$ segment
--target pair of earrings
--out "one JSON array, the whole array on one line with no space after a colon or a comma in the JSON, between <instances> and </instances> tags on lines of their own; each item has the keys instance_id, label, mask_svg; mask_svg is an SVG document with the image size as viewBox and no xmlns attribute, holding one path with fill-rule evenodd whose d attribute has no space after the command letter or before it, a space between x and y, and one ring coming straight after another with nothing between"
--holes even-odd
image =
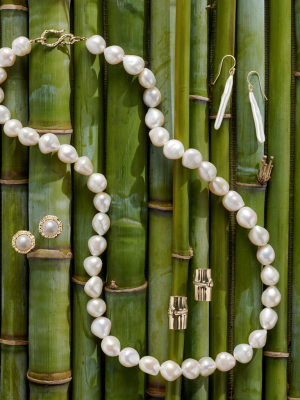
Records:
<instances>
[{"instance_id":1,"label":"pair of earrings","mask_svg":"<svg viewBox=\"0 0 300 400\"><path fill-rule=\"evenodd\" d=\"M55 216L51 215L47 215L40 220L39 225L39 233L44 237L50 239L54 239L62 233L62 222ZM12 246L16 252L22 254L26 254L32 250L35 246L35 239L34 235L30 232L21 230L14 235L12 239Z\"/></svg>"},{"instance_id":2,"label":"pair of earrings","mask_svg":"<svg viewBox=\"0 0 300 400\"><path fill-rule=\"evenodd\" d=\"M226 57L231 57L234 61L234 65L230 68L229 73L229 78L227 79L223 93L221 97L221 100L216 119L214 127L217 131L220 127L224 117L226 108L231 94L233 85L233 76L235 72L236 60L232 55L227 55L222 58L218 74L216 78L211 85L214 85L218 79L221 73L223 62ZM259 75L257 71L250 71L247 76L250 103L255 126L257 140L261 143L265 142L264 126L260 110L256 101L253 91L253 85L251 84L249 79L252 74L257 74L261 91L265 99L268 100L262 88L261 80Z\"/></svg>"}]
</instances>

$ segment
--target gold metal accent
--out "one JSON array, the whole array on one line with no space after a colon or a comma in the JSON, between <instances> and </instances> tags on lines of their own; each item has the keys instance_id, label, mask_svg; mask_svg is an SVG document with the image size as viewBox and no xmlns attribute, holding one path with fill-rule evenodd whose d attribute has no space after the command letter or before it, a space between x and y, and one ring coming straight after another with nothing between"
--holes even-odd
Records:
<instances>
[{"instance_id":1,"label":"gold metal accent","mask_svg":"<svg viewBox=\"0 0 300 400\"><path fill-rule=\"evenodd\" d=\"M213 281L211 277L211 269L197 269L194 273L194 278L193 282L195 289L195 300L198 301L211 301L212 293Z\"/></svg>"},{"instance_id":2,"label":"gold metal accent","mask_svg":"<svg viewBox=\"0 0 300 400\"><path fill-rule=\"evenodd\" d=\"M235 57L231 55L225 55L222 59L220 65L218 74L214 81L209 85L213 86L215 84L219 77L221 73L223 62L226 57L231 57L234 61L234 65L230 68L229 73L230 75L234 75L235 71L236 61Z\"/></svg>"},{"instance_id":3,"label":"gold metal accent","mask_svg":"<svg viewBox=\"0 0 300 400\"><path fill-rule=\"evenodd\" d=\"M264 155L261 164L262 162L261 168L257 177L258 181L261 185L265 185L270 179L271 178L271 174L273 167L272 162L274 158L275 157L271 156L270 159L269 163L265 162L267 161L267 157L268 156Z\"/></svg>"},{"instance_id":4,"label":"gold metal accent","mask_svg":"<svg viewBox=\"0 0 300 400\"><path fill-rule=\"evenodd\" d=\"M168 308L169 322L169 329L174 330L181 330L186 329L187 325L187 316L188 312L187 301L187 297L181 296L170 296L169 309Z\"/></svg>"},{"instance_id":5,"label":"gold metal accent","mask_svg":"<svg viewBox=\"0 0 300 400\"><path fill-rule=\"evenodd\" d=\"M30 252L35 246L35 237L29 231L25 231L21 230L23 231L19 231L13 236L12 241L12 246L16 252L20 253L21 254L26 254ZM22 236L20 235L24 235L29 237L31 241L31 246L26 250L20 250L17 246L16 242L19 236Z\"/></svg>"},{"instance_id":6,"label":"gold metal accent","mask_svg":"<svg viewBox=\"0 0 300 400\"><path fill-rule=\"evenodd\" d=\"M62 233L62 223L56 216L52 215L47 215L40 220L39 225L39 233L44 237L50 239L56 238L58 236ZM52 235L47 235L43 230L43 226L46 221L53 221L57 223L58 227L58 229L56 233Z\"/></svg>"},{"instance_id":7,"label":"gold metal accent","mask_svg":"<svg viewBox=\"0 0 300 400\"><path fill-rule=\"evenodd\" d=\"M251 84L249 79L252 74L257 74L259 81L260 88L263 95L266 100L268 100L268 99L265 94L262 87L260 76L258 72L256 71L250 71L247 76L247 79L249 92L253 92L253 85Z\"/></svg>"},{"instance_id":8,"label":"gold metal accent","mask_svg":"<svg viewBox=\"0 0 300 400\"><path fill-rule=\"evenodd\" d=\"M51 30L46 30L42 33L40 37L35 39L30 40L30 43L40 43L44 46L51 47L51 48L55 47L59 45L71 45L75 43L76 42L82 41L86 41L88 39L85 37L75 36L71 33L67 33L63 34L66 30L57 30L49 29ZM61 35L56 42L52 43L47 43L47 38L45 35L49 33L53 33L57 35ZM69 38L69 41L64 39Z\"/></svg>"}]
</instances>

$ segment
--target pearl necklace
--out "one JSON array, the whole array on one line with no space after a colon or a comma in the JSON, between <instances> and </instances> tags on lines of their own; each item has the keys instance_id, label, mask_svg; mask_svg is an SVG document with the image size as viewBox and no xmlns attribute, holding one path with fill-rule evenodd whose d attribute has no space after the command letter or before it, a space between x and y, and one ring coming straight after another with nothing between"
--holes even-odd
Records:
<instances>
[{"instance_id":1,"label":"pearl necklace","mask_svg":"<svg viewBox=\"0 0 300 400\"><path fill-rule=\"evenodd\" d=\"M273 328L277 323L278 315L272 308L279 304L281 296L276 286L279 280L279 273L271 264L275 258L275 252L269 243L269 232L264 228L256 225L258 216L253 209L246 207L242 198L236 191L230 190L228 182L217 175L216 167L211 163L203 160L200 152L195 149L185 150L183 144L175 139L171 139L168 131L162 127L164 123L164 116L161 111L155 108L161 102L161 92L155 87L156 81L154 74L145 67L145 62L140 56L126 55L121 47L115 45L107 47L104 39L99 34L88 38L79 38L67 33L64 37L69 37L71 42L64 42L61 37L55 44L69 44L79 40L85 40L87 49L93 54L103 54L108 64L118 64L122 62L125 69L130 75L138 75L139 83L146 89L143 95L143 101L149 108L145 118L146 125L151 129L149 133L152 144L158 147L163 147L163 154L169 159L182 159L183 166L190 169L197 169L201 180L209 182L209 191L218 196L223 196L222 204L229 211L237 211L236 219L239 225L250 230L248 237L253 244L259 247L257 251L257 259L264 267L261 273L261 281L269 287L262 293L261 301L265 307L260 314L261 329L253 331L248 338L249 344L240 344L236 346L232 355L226 352L219 353L214 361L211 357L204 357L199 360L187 359L180 366L169 359L160 365L154 357L146 356L141 358L136 350L128 347L121 350L120 340L111 335L111 321L103 316L106 310L106 303L100 297L104 284L99 276L103 264L99 257L106 249L107 243L103 235L110 229L110 219L107 214L112 199L105 191L107 184L105 176L100 173L93 172L93 166L89 158L85 156L79 157L75 148L67 144L61 145L56 135L47 133L40 137L36 131L29 127L23 127L20 121L11 118L10 112L5 106L0 105L0 123L4 125L4 133L10 137L18 137L20 142L26 146L39 145L40 151L45 154L56 152L61 161L69 164L74 163L75 172L88 176L87 188L95 194L93 202L95 207L99 212L94 216L92 223L93 229L98 233L88 240L88 247L91 255L84 260L84 268L91 277L84 286L85 293L92 298L87 305L87 312L95 318L91 326L92 333L101 339L101 348L106 355L113 357L118 356L121 364L126 367L139 366L142 371L151 375L161 374L166 381L174 381L182 375L189 379L196 379L199 375L209 376L217 369L221 371L228 371L234 367L237 361L244 363L250 362L253 356L253 348L261 348L265 346L268 330ZM7 74L3 67L13 66L17 55L23 56L31 52L31 44L37 42L47 46L54 47L46 43L45 31L39 39L31 40L21 36L12 42L12 48L0 48L0 84L5 81ZM0 103L4 100L4 92L0 87Z\"/></svg>"}]
</instances>

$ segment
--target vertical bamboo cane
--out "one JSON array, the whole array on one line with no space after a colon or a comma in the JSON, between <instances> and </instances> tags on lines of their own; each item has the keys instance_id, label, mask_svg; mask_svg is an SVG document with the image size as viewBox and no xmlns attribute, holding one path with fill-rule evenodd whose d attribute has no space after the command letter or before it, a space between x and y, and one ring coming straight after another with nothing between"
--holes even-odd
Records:
<instances>
[{"instance_id":1,"label":"vertical bamboo cane","mask_svg":"<svg viewBox=\"0 0 300 400\"><path fill-rule=\"evenodd\" d=\"M28 303L28 273L26 257L15 252L11 245L11 238L17 231L28 228L27 200L28 150L21 145L17 138L13 139L6 136L3 131L2 136L1 192L2 246L2 263L1 336L1 398L9 400L27 400L27 384L26 375L27 367L28 313L27 309ZM13 118L18 118L25 127L28 121L28 57L18 58L14 66L8 69L8 80L2 85L6 96L3 104L9 108ZM2 46L10 47L13 40L19 36L27 36L28 25L27 20L26 1L14 1L12 5L25 7L20 10L13 9L1 11ZM6 5L7 1L2 1L1 6ZM19 218L14 217L19 214Z\"/></svg>"},{"instance_id":2,"label":"vertical bamboo cane","mask_svg":"<svg viewBox=\"0 0 300 400\"><path fill-rule=\"evenodd\" d=\"M30 231L36 236L36 250L28 254L30 270L29 327L29 365L28 378L31 382L31 397L35 400L42 398L64 400L68 398L67 382L71 380L70 359L70 287L69 274L71 254L70 245L70 216L71 182L70 165L61 163L56 154L43 155L37 146L30 148L29 221ZM30 126L42 133L51 131L57 134L61 144L70 143L72 129L70 119L70 91L69 72L70 48L62 47L50 49L36 43L30 57ZM38 38L46 27L69 30L69 0L49 0L45 2L29 0L29 15L30 37ZM44 238L38 232L38 225L41 218L47 214L56 215L63 222L63 232L54 240ZM60 386L49 389L48 383Z\"/></svg>"}]
</instances>

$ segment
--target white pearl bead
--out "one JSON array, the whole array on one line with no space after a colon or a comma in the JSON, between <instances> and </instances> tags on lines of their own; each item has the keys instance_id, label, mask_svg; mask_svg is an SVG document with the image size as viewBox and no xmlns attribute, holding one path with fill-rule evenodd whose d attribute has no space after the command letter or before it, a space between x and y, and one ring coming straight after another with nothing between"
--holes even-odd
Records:
<instances>
[{"instance_id":1,"label":"white pearl bead","mask_svg":"<svg viewBox=\"0 0 300 400\"><path fill-rule=\"evenodd\" d=\"M115 45L107 47L104 51L104 56L106 60L109 64L115 65L120 63L123 59L124 55L124 50L120 47Z\"/></svg>"},{"instance_id":2,"label":"white pearl bead","mask_svg":"<svg viewBox=\"0 0 300 400\"><path fill-rule=\"evenodd\" d=\"M0 105L0 124L5 124L7 121L11 119L11 114L7 107L6 107L2 105Z\"/></svg>"},{"instance_id":3,"label":"white pearl bead","mask_svg":"<svg viewBox=\"0 0 300 400\"><path fill-rule=\"evenodd\" d=\"M7 72L5 71L6 70L0 67L0 84L2 84L7 78Z\"/></svg>"},{"instance_id":4,"label":"white pearl bead","mask_svg":"<svg viewBox=\"0 0 300 400\"><path fill-rule=\"evenodd\" d=\"M141 57L133 55L125 55L123 59L123 64L124 68L128 74L132 75L136 75L140 73L144 68L145 63L143 59Z\"/></svg>"},{"instance_id":5,"label":"white pearl bead","mask_svg":"<svg viewBox=\"0 0 300 400\"><path fill-rule=\"evenodd\" d=\"M39 141L39 134L33 129L29 127L25 127L21 129L20 128L18 135L19 140L23 145L27 146L36 145Z\"/></svg>"},{"instance_id":6,"label":"white pearl bead","mask_svg":"<svg viewBox=\"0 0 300 400\"><path fill-rule=\"evenodd\" d=\"M101 193L96 194L94 198L93 203L96 209L101 212L108 212L111 202L111 198L108 194L104 192L99 192Z\"/></svg>"},{"instance_id":7,"label":"white pearl bead","mask_svg":"<svg viewBox=\"0 0 300 400\"><path fill-rule=\"evenodd\" d=\"M249 207L242 207L238 212L236 216L237 221L239 225L245 228L251 229L252 228L256 225L257 221L257 214Z\"/></svg>"},{"instance_id":8,"label":"white pearl bead","mask_svg":"<svg viewBox=\"0 0 300 400\"><path fill-rule=\"evenodd\" d=\"M241 344L237 346L236 346L234 350L234 356L236 360L243 364L247 363L251 361L253 357L253 351L252 347L247 344Z\"/></svg>"},{"instance_id":9,"label":"white pearl bead","mask_svg":"<svg viewBox=\"0 0 300 400\"><path fill-rule=\"evenodd\" d=\"M204 357L199 360L200 370L201 377L202 376L206 377L212 374L216 369L216 364L214 360L212 358L208 357Z\"/></svg>"},{"instance_id":10,"label":"white pearl bead","mask_svg":"<svg viewBox=\"0 0 300 400\"><path fill-rule=\"evenodd\" d=\"M139 77L139 81L140 85L146 88L150 88L155 86L156 82L156 79L152 71L146 68L144 68L140 73L138 79Z\"/></svg>"},{"instance_id":11,"label":"white pearl bead","mask_svg":"<svg viewBox=\"0 0 300 400\"><path fill-rule=\"evenodd\" d=\"M87 295L93 298L96 298L100 296L102 292L103 287L103 283L100 277L96 276L93 276L87 281L84 287L84 290Z\"/></svg>"},{"instance_id":12,"label":"white pearl bead","mask_svg":"<svg viewBox=\"0 0 300 400\"><path fill-rule=\"evenodd\" d=\"M261 274L261 278L262 282L266 285L271 285L269 286L276 285L278 282L280 277L279 273L277 269L270 265L266 265L262 270Z\"/></svg>"},{"instance_id":13,"label":"white pearl bead","mask_svg":"<svg viewBox=\"0 0 300 400\"><path fill-rule=\"evenodd\" d=\"M264 306L267 307L275 307L280 303L281 299L281 295L277 287L273 286L269 286L262 294L261 300Z\"/></svg>"},{"instance_id":14,"label":"white pearl bead","mask_svg":"<svg viewBox=\"0 0 300 400\"><path fill-rule=\"evenodd\" d=\"M60 148L60 144L59 140L55 134L51 133L47 133L43 135L42 135L39 141L39 147L40 151L44 154L48 154L56 151Z\"/></svg>"},{"instance_id":15,"label":"white pearl bead","mask_svg":"<svg viewBox=\"0 0 300 400\"><path fill-rule=\"evenodd\" d=\"M111 330L111 321L107 318L102 316L97 318L92 322L91 326L91 330L93 334L101 339L103 339L109 335Z\"/></svg>"},{"instance_id":16,"label":"white pearl bead","mask_svg":"<svg viewBox=\"0 0 300 400\"><path fill-rule=\"evenodd\" d=\"M16 59L16 55L13 51L13 50L7 47L4 47L0 49L0 67L9 67L13 65L14 65Z\"/></svg>"},{"instance_id":17,"label":"white pearl bead","mask_svg":"<svg viewBox=\"0 0 300 400\"><path fill-rule=\"evenodd\" d=\"M97 213L94 217L92 223L93 228L99 235L103 235L109 230L110 226L110 218L104 213Z\"/></svg>"},{"instance_id":18,"label":"white pearl bead","mask_svg":"<svg viewBox=\"0 0 300 400\"><path fill-rule=\"evenodd\" d=\"M267 338L267 331L265 330L254 330L249 336L249 343L252 348L262 348L265 346Z\"/></svg>"},{"instance_id":19,"label":"white pearl bead","mask_svg":"<svg viewBox=\"0 0 300 400\"><path fill-rule=\"evenodd\" d=\"M135 349L128 347L122 350L119 355L119 363L126 367L133 367L139 364L140 358L140 357L138 353Z\"/></svg>"},{"instance_id":20,"label":"white pearl bead","mask_svg":"<svg viewBox=\"0 0 300 400\"><path fill-rule=\"evenodd\" d=\"M183 376L187 378L188 379L195 379L199 376L200 372L200 365L198 361L194 359L189 358L189 359L184 360L181 367Z\"/></svg>"},{"instance_id":21,"label":"white pearl bead","mask_svg":"<svg viewBox=\"0 0 300 400\"><path fill-rule=\"evenodd\" d=\"M4 99L4 92L2 88L0 88L0 103L2 103Z\"/></svg>"},{"instance_id":22,"label":"white pearl bead","mask_svg":"<svg viewBox=\"0 0 300 400\"><path fill-rule=\"evenodd\" d=\"M16 240L16 245L18 249L24 251L28 250L31 246L31 239L26 235L20 235Z\"/></svg>"},{"instance_id":23,"label":"white pearl bead","mask_svg":"<svg viewBox=\"0 0 300 400\"><path fill-rule=\"evenodd\" d=\"M163 150L163 154L164 154L166 158L171 159L178 159L182 157L184 153L184 147L182 143L178 140L174 139L172 139L165 143Z\"/></svg>"},{"instance_id":24,"label":"white pearl bead","mask_svg":"<svg viewBox=\"0 0 300 400\"><path fill-rule=\"evenodd\" d=\"M103 300L99 298L95 298L88 301L87 306L87 311L91 316L95 317L99 317L103 315L106 311L106 304Z\"/></svg>"},{"instance_id":25,"label":"white pearl bead","mask_svg":"<svg viewBox=\"0 0 300 400\"><path fill-rule=\"evenodd\" d=\"M17 38L12 42L12 49L14 53L18 56L24 56L30 53L31 51L31 44L29 39L23 36L21 36Z\"/></svg>"},{"instance_id":26,"label":"white pearl bead","mask_svg":"<svg viewBox=\"0 0 300 400\"><path fill-rule=\"evenodd\" d=\"M260 316L260 323L263 329L269 330L274 328L278 320L278 314L271 308L265 308L261 311Z\"/></svg>"},{"instance_id":27,"label":"white pearl bead","mask_svg":"<svg viewBox=\"0 0 300 400\"><path fill-rule=\"evenodd\" d=\"M150 108L147 113L145 117L145 124L151 129L155 128L156 127L161 127L164 123L164 116L161 111L155 108Z\"/></svg>"},{"instance_id":28,"label":"white pearl bead","mask_svg":"<svg viewBox=\"0 0 300 400\"><path fill-rule=\"evenodd\" d=\"M158 147L162 147L168 141L170 137L169 133L165 128L161 127L157 127L151 130L150 130L149 134L152 144Z\"/></svg>"},{"instance_id":29,"label":"white pearl bead","mask_svg":"<svg viewBox=\"0 0 300 400\"><path fill-rule=\"evenodd\" d=\"M22 126L21 122L15 119L10 119L12 120L8 120L4 125L3 129L5 134L10 137L17 137L19 132L22 127Z\"/></svg>"},{"instance_id":30,"label":"white pearl bead","mask_svg":"<svg viewBox=\"0 0 300 400\"><path fill-rule=\"evenodd\" d=\"M270 265L275 259L275 252L273 248L270 244L268 244L261 247L257 250L257 258L259 262L263 265Z\"/></svg>"},{"instance_id":31,"label":"white pearl bead","mask_svg":"<svg viewBox=\"0 0 300 400\"><path fill-rule=\"evenodd\" d=\"M104 175L100 173L93 173L89 178L87 182L87 186L89 190L95 193L99 193L104 191L106 189L107 185L107 181Z\"/></svg>"},{"instance_id":32,"label":"white pearl bead","mask_svg":"<svg viewBox=\"0 0 300 400\"><path fill-rule=\"evenodd\" d=\"M145 90L143 96L143 100L146 106L151 107L155 107L160 104L161 100L161 93L158 88L154 87Z\"/></svg>"},{"instance_id":33,"label":"white pearl bead","mask_svg":"<svg viewBox=\"0 0 300 400\"><path fill-rule=\"evenodd\" d=\"M225 195L229 190L229 185L227 181L221 177L215 177L209 184L209 189L212 193L216 195L221 196Z\"/></svg>"},{"instance_id":34,"label":"white pearl bead","mask_svg":"<svg viewBox=\"0 0 300 400\"><path fill-rule=\"evenodd\" d=\"M182 165L187 168L191 169L195 169L200 167L202 160L202 156L200 152L197 150L192 148L185 151L183 156L182 159Z\"/></svg>"},{"instance_id":35,"label":"white pearl bead","mask_svg":"<svg viewBox=\"0 0 300 400\"><path fill-rule=\"evenodd\" d=\"M178 377L182 375L182 370L178 364L173 361L169 360L162 364L160 368L160 372L163 378L168 381L175 381Z\"/></svg>"},{"instance_id":36,"label":"white pearl bead","mask_svg":"<svg viewBox=\"0 0 300 400\"><path fill-rule=\"evenodd\" d=\"M88 176L92 174L93 172L93 166L91 161L88 157L84 156L80 157L74 164L74 170L79 173L83 175Z\"/></svg>"},{"instance_id":37,"label":"white pearl bead","mask_svg":"<svg viewBox=\"0 0 300 400\"><path fill-rule=\"evenodd\" d=\"M139 367L143 372L153 376L157 376L160 370L160 365L157 359L151 356L144 356L146 357L142 357L139 363Z\"/></svg>"},{"instance_id":38,"label":"white pearl bead","mask_svg":"<svg viewBox=\"0 0 300 400\"><path fill-rule=\"evenodd\" d=\"M86 42L86 46L90 53L95 54L102 54L104 51L106 47L106 43L104 39L99 35L94 35L89 38L88 38Z\"/></svg>"},{"instance_id":39,"label":"white pearl bead","mask_svg":"<svg viewBox=\"0 0 300 400\"><path fill-rule=\"evenodd\" d=\"M250 230L250 231L248 235L249 238L252 243L257 246L262 246L267 244L269 240L269 232L264 228L257 225Z\"/></svg>"},{"instance_id":40,"label":"white pearl bead","mask_svg":"<svg viewBox=\"0 0 300 400\"><path fill-rule=\"evenodd\" d=\"M102 267L102 260L98 257L94 256L90 256L86 258L85 259L83 264L86 271L90 276L94 276L98 275L101 271Z\"/></svg>"},{"instance_id":41,"label":"white pearl bead","mask_svg":"<svg viewBox=\"0 0 300 400\"><path fill-rule=\"evenodd\" d=\"M101 345L101 347L104 353L109 356L114 357L119 355L120 353L120 349L121 347L120 342L116 337L112 336L107 336L102 340Z\"/></svg>"},{"instance_id":42,"label":"white pearl bead","mask_svg":"<svg viewBox=\"0 0 300 400\"><path fill-rule=\"evenodd\" d=\"M98 256L102 254L105 250L107 246L107 243L105 238L104 237L95 235L90 238L88 242L88 245L90 253L94 256Z\"/></svg>"},{"instance_id":43,"label":"white pearl bead","mask_svg":"<svg viewBox=\"0 0 300 400\"><path fill-rule=\"evenodd\" d=\"M75 163L78 159L78 154L75 148L71 145L67 144L64 144L60 146L58 152L58 157L62 162L67 163Z\"/></svg>"},{"instance_id":44,"label":"white pearl bead","mask_svg":"<svg viewBox=\"0 0 300 400\"><path fill-rule=\"evenodd\" d=\"M235 191L231 191L231 190L223 197L222 202L223 206L229 211L237 211L245 205L245 204L240 194Z\"/></svg>"},{"instance_id":45,"label":"white pearl bead","mask_svg":"<svg viewBox=\"0 0 300 400\"><path fill-rule=\"evenodd\" d=\"M198 169L198 173L201 180L208 182L212 181L212 180L216 177L217 171L216 167L211 163L207 161L202 161Z\"/></svg>"},{"instance_id":46,"label":"white pearl bead","mask_svg":"<svg viewBox=\"0 0 300 400\"><path fill-rule=\"evenodd\" d=\"M216 363L217 369L221 371L226 372L230 370L235 366L236 362L235 358L230 354L226 352L222 352L218 354L215 361Z\"/></svg>"},{"instance_id":47,"label":"white pearl bead","mask_svg":"<svg viewBox=\"0 0 300 400\"><path fill-rule=\"evenodd\" d=\"M57 234L59 228L57 222L53 220L48 220L43 223L42 228L43 233L48 236L53 236Z\"/></svg>"}]
</instances>

